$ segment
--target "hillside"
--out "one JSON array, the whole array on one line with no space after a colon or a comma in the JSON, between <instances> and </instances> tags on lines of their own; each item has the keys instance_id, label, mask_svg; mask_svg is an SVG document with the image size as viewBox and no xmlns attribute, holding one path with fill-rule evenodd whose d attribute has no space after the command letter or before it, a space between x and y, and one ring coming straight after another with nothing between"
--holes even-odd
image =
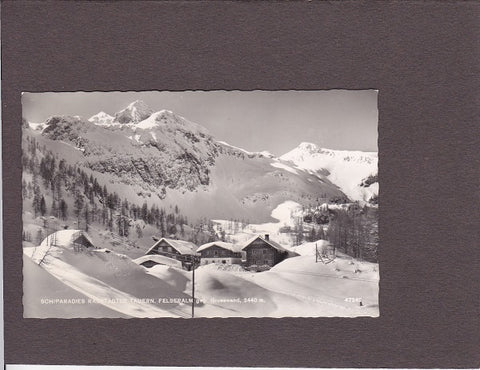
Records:
<instances>
[{"instance_id":1,"label":"hillside","mask_svg":"<svg viewBox=\"0 0 480 370\"><path fill-rule=\"evenodd\" d=\"M25 135L22 143L23 151L22 161L23 171L22 187L23 205L23 243L37 245L48 234L64 228L88 230L96 244L126 254L133 258L143 255L153 242L152 237L167 236L189 239L201 243L216 239L211 222L189 222L186 216L180 212L178 206L156 205L145 200L137 203L119 195L108 181L102 186L92 172L71 164L53 152L30 135Z\"/></svg>"}]
</instances>

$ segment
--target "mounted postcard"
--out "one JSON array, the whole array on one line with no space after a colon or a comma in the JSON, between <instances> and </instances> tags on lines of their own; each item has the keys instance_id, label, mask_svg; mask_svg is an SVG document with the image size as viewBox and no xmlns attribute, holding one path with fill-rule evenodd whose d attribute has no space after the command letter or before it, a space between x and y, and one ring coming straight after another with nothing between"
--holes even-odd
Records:
<instances>
[{"instance_id":1,"label":"mounted postcard","mask_svg":"<svg viewBox=\"0 0 480 370\"><path fill-rule=\"evenodd\" d=\"M379 317L378 214L377 138L378 116L376 90L341 90L293 91L184 91L22 93L23 297L23 317L31 318L344 317Z\"/></svg>"}]
</instances>

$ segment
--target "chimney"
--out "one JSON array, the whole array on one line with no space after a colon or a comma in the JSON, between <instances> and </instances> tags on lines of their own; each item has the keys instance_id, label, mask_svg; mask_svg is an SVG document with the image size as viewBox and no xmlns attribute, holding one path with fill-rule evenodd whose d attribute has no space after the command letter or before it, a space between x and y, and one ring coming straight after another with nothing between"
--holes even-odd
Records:
<instances>
[{"instance_id":1,"label":"chimney","mask_svg":"<svg viewBox=\"0 0 480 370\"><path fill-rule=\"evenodd\" d=\"M269 241L269 234L265 234L265 240Z\"/></svg>"}]
</instances>

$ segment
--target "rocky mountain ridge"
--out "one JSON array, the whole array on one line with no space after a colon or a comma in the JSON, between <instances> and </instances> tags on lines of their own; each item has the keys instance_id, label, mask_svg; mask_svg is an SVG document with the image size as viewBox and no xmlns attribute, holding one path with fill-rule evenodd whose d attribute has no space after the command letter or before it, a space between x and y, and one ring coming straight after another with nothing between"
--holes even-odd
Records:
<instances>
[{"instance_id":1,"label":"rocky mountain ridge","mask_svg":"<svg viewBox=\"0 0 480 370\"><path fill-rule=\"evenodd\" d=\"M102 112L86 120L79 117L61 116L51 117L45 122L41 131L34 131L42 138L57 143L59 157L74 158L74 163L87 168L109 183L124 189L124 193L150 197L154 195L162 201L191 209L191 213L227 219L233 215L265 219L277 205L287 200L293 200L305 205L314 202L319 198L346 197L328 176L319 169L302 168L288 156L278 158L267 152L250 152L221 141L217 141L204 127L164 109L156 112L140 101L135 101L113 116Z\"/></svg>"}]
</instances>

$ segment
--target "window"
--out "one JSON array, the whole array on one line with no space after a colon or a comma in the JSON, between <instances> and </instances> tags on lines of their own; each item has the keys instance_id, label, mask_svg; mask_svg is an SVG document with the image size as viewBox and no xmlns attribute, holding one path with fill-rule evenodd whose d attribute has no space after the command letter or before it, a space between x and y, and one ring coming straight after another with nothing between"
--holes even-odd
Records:
<instances>
[{"instance_id":1,"label":"window","mask_svg":"<svg viewBox=\"0 0 480 370\"><path fill-rule=\"evenodd\" d=\"M266 251L267 253L266 249L261 250L263 251L263 255L266 255Z\"/></svg>"},{"instance_id":2,"label":"window","mask_svg":"<svg viewBox=\"0 0 480 370\"><path fill-rule=\"evenodd\" d=\"M215 250L214 252L214 256L218 256L218 251Z\"/></svg>"}]
</instances>

